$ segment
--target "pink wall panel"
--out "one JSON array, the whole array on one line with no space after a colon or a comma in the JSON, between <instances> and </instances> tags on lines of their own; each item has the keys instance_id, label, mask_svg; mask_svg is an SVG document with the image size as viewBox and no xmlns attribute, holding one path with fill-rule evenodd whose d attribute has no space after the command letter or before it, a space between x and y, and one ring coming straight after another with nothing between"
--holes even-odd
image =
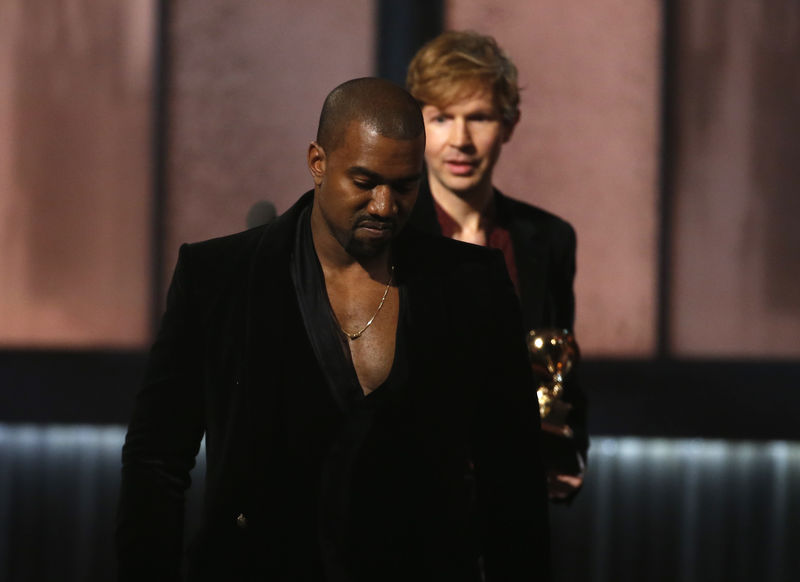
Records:
<instances>
[{"instance_id":1,"label":"pink wall panel","mask_svg":"<svg viewBox=\"0 0 800 582\"><path fill-rule=\"evenodd\" d=\"M169 107L168 212L166 267L172 269L179 244L243 230L248 208L259 199L271 200L281 213L312 185L305 161L308 143L314 139L321 105L328 92L344 80L373 74L374 13L372 0L356 0L345 2L314 2L245 0L232 3L227 0L180 0L174 3L171 31L172 70Z\"/></svg>"},{"instance_id":2,"label":"pink wall panel","mask_svg":"<svg viewBox=\"0 0 800 582\"><path fill-rule=\"evenodd\" d=\"M674 221L672 312L672 349L678 356L797 358L800 354L800 141L800 8L797 3L771 0L765 2L696 0L681 2L679 30L679 76L676 91L677 100L676 183Z\"/></svg>"},{"instance_id":3,"label":"pink wall panel","mask_svg":"<svg viewBox=\"0 0 800 582\"><path fill-rule=\"evenodd\" d=\"M660 63L660 3L653 0L601 0L590 3L573 3L556 0L491 0L485 1L451 0L447 1L447 28L470 29L494 35L518 65L522 87L522 119L512 140L505 148L498 167L496 184L509 195L549 209L570 221L578 232L577 322L575 331L585 354L595 356L652 356L655 346L659 119Z\"/></svg>"},{"instance_id":4,"label":"pink wall panel","mask_svg":"<svg viewBox=\"0 0 800 582\"><path fill-rule=\"evenodd\" d=\"M153 3L98 0L55 2L45 0L4 0L0 5L0 347L137 347L147 342L149 297L150 130Z\"/></svg>"}]
</instances>

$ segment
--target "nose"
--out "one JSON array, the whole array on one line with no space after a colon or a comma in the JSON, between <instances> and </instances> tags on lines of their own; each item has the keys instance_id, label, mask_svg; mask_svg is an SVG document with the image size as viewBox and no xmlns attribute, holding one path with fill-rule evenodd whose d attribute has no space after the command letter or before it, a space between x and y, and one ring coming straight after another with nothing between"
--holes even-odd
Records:
<instances>
[{"instance_id":1,"label":"nose","mask_svg":"<svg viewBox=\"0 0 800 582\"><path fill-rule=\"evenodd\" d=\"M468 126L464 118L455 117L451 126L450 139L451 145L458 148L462 148L472 144L471 137Z\"/></svg>"},{"instance_id":2,"label":"nose","mask_svg":"<svg viewBox=\"0 0 800 582\"><path fill-rule=\"evenodd\" d=\"M399 209L396 200L395 193L389 185L383 184L376 186L373 190L372 197L369 204L368 211L371 215L387 218L391 218L397 215Z\"/></svg>"}]
</instances>

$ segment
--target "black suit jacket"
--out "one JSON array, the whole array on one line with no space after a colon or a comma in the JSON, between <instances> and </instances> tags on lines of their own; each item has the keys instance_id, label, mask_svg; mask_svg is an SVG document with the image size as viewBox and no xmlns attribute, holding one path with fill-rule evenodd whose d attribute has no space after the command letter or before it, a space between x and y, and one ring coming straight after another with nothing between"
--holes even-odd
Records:
<instances>
[{"instance_id":1,"label":"black suit jacket","mask_svg":"<svg viewBox=\"0 0 800 582\"><path fill-rule=\"evenodd\" d=\"M573 285L576 269L576 235L571 225L557 216L535 206L510 198L495 189L496 222L508 229L511 236L518 276L522 318L525 330L552 328L574 329L575 302ZM585 460L589 443L586 427L586 399L579 379L580 370L576 365L566 384L563 398L573 406L567 420L574 431L577 450ZM442 235L429 185L426 180L421 186L419 196L410 219L410 224L428 233Z\"/></svg>"},{"instance_id":2,"label":"black suit jacket","mask_svg":"<svg viewBox=\"0 0 800 582\"><path fill-rule=\"evenodd\" d=\"M189 553L190 580L322 580L318 531L320 472L330 444L346 416L330 393L303 326L289 269L298 215L313 199L309 192L295 206L269 226L181 248L162 323L124 445L117 537L120 580L178 580L181 564L184 493L202 436L206 435L207 473L202 532ZM487 581L545 579L548 567L547 507L543 473L538 457L538 415L516 297L499 253L406 229L393 244L397 281L407 292L407 346L408 382L379 409L353 470L354 580L475 580L477 555L484 555Z\"/></svg>"}]
</instances>

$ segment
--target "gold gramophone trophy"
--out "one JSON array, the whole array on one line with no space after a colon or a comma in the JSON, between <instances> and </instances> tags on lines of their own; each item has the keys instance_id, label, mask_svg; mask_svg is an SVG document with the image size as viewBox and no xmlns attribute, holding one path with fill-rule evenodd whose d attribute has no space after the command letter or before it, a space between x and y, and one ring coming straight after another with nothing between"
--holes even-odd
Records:
<instances>
[{"instance_id":1,"label":"gold gramophone trophy","mask_svg":"<svg viewBox=\"0 0 800 582\"><path fill-rule=\"evenodd\" d=\"M579 350L573 334L567 329L547 329L530 330L527 340L531 363L537 383L537 394L541 419L542 430L563 439L572 439L573 435L572 429L566 424L566 418L572 407L569 403L562 400L565 380L579 357Z\"/></svg>"}]
</instances>

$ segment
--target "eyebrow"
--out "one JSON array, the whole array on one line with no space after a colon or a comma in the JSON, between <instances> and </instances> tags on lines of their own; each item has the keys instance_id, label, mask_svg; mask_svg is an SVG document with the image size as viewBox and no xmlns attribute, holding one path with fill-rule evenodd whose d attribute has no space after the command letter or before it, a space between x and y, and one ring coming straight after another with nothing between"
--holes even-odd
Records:
<instances>
[{"instance_id":1,"label":"eyebrow","mask_svg":"<svg viewBox=\"0 0 800 582\"><path fill-rule=\"evenodd\" d=\"M378 173L361 166L355 166L348 168L347 172L351 177L358 176L364 176L377 183L380 184L388 182L383 176ZM422 178L422 173L420 172L413 175L405 177L392 181L394 183L413 182Z\"/></svg>"},{"instance_id":2,"label":"eyebrow","mask_svg":"<svg viewBox=\"0 0 800 582\"><path fill-rule=\"evenodd\" d=\"M501 117L501 115L494 107L490 107L481 107L466 114L466 118L475 115L484 115ZM441 115L450 116L455 115L451 112L449 112L447 107L441 108L431 104L427 104L426 107L431 107L436 111L429 112L427 116L437 116Z\"/></svg>"}]
</instances>

